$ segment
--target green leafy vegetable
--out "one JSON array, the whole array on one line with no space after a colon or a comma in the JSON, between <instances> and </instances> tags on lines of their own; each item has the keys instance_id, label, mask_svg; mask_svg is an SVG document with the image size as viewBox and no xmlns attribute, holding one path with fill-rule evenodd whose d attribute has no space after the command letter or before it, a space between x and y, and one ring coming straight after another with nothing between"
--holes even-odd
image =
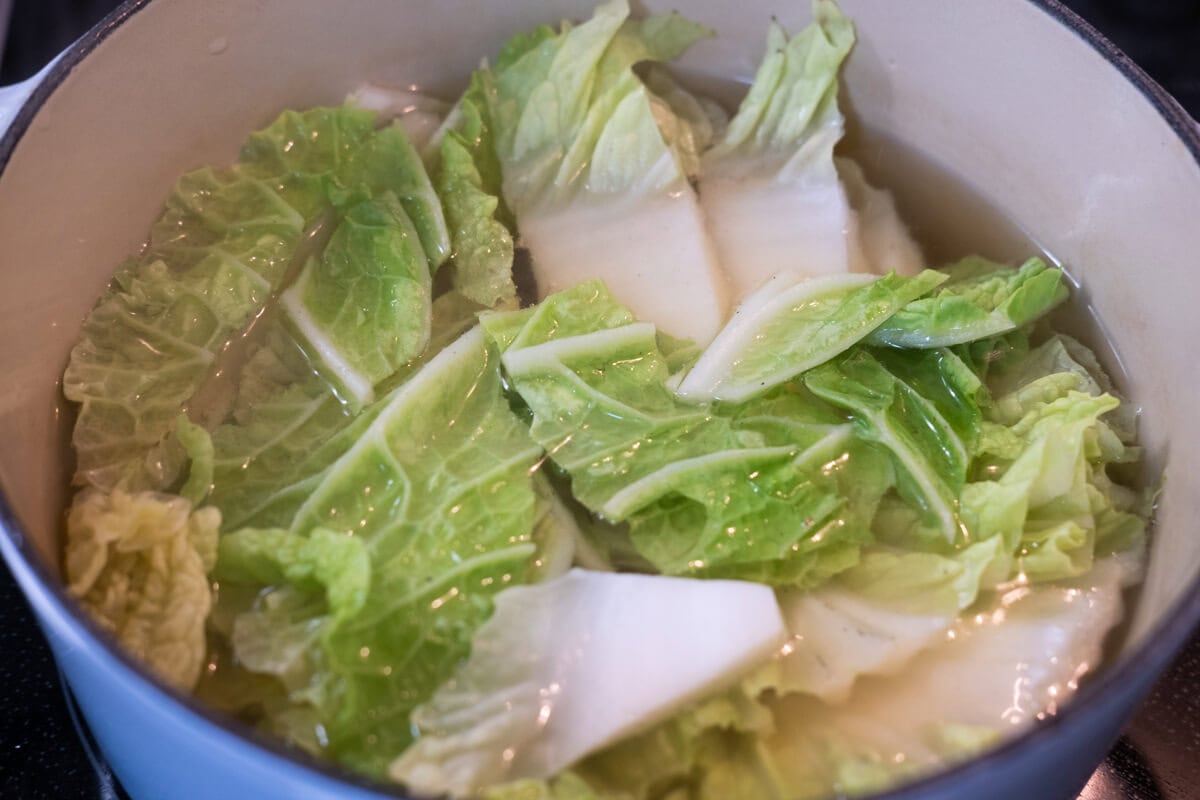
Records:
<instances>
[{"instance_id":1,"label":"green leafy vegetable","mask_svg":"<svg viewBox=\"0 0 1200 800\"><path fill-rule=\"evenodd\" d=\"M1019 397L1021 393L1013 394L1023 386L1036 387L1040 379L1059 375L1047 382L1063 386L1074 381L1072 388L1094 395L1105 393L1120 398L1112 380L1106 373L1092 351L1068 335L1058 333L1031 350L1027 347L997 366L991 377L992 391L997 395ZM1134 441L1136 430L1136 407L1123 402L1120 407L1105 416L1105 421L1122 442L1130 444Z\"/></svg>"},{"instance_id":2,"label":"green leafy vegetable","mask_svg":"<svg viewBox=\"0 0 1200 800\"><path fill-rule=\"evenodd\" d=\"M832 703L844 702L860 677L899 672L918 653L938 643L954 623L960 611L973 605L981 593L1007 578L1011 559L998 538L979 542L949 555L875 547L864 549L859 562L840 573L826 585L810 591L785 590L779 593L780 606L795 643L749 678L746 686L756 695L768 689L778 695L801 693L818 697Z\"/></svg>"},{"instance_id":3,"label":"green leafy vegetable","mask_svg":"<svg viewBox=\"0 0 1200 800\"><path fill-rule=\"evenodd\" d=\"M323 529L315 529L305 537L282 529L262 529L244 528L221 537L214 579L237 584L257 584L272 586L286 583L304 590L321 590L326 593L330 612L335 618L347 619L361 611L368 595L370 584L370 557L362 539L342 535Z\"/></svg>"},{"instance_id":4,"label":"green leafy vegetable","mask_svg":"<svg viewBox=\"0 0 1200 800\"><path fill-rule=\"evenodd\" d=\"M239 619L243 634L235 639L235 654L285 630L319 631L312 643L317 651L301 673L309 676L292 693L293 711L307 710L328 735L327 752L347 764L376 774L409 743L408 713L436 687L467 652L474 629L488 617L494 592L531 578L536 547L531 536L538 506L529 471L541 453L503 397L498 364L477 330L461 337L363 415L370 423L354 433L353 442L308 488L288 527L293 536L312 537L319 529L361 540L370 562L370 580L360 611L331 616L324 600L313 596L308 575L283 573L290 581L269 592L256 609ZM294 539L280 539L283 555L259 548L268 565L255 569L240 559L240 575L276 577ZM287 660L277 668L292 669Z\"/></svg>"},{"instance_id":5,"label":"green leafy vegetable","mask_svg":"<svg viewBox=\"0 0 1200 800\"><path fill-rule=\"evenodd\" d=\"M111 633L124 648L172 686L187 692L195 685L205 661L205 621L212 602L207 573L215 561L220 513L211 506L194 511L186 499L147 492L130 494L117 490L108 495L88 488L77 495L68 515L65 563L69 592L79 599L99 625Z\"/></svg>"},{"instance_id":6,"label":"green leafy vegetable","mask_svg":"<svg viewBox=\"0 0 1200 800\"><path fill-rule=\"evenodd\" d=\"M898 347L938 347L955 345L1001 335L1039 318L1064 301L1068 295L1061 270L1048 268L1040 258L1032 258L1016 271L975 256L944 268L952 276L949 282L929 297L913 301L872 333L870 342Z\"/></svg>"},{"instance_id":7,"label":"green leafy vegetable","mask_svg":"<svg viewBox=\"0 0 1200 800\"><path fill-rule=\"evenodd\" d=\"M743 582L683 580L663 577L574 570L548 583L506 590L497 597L495 615L482 626L473 642L470 659L412 716L422 735L391 767L390 774L416 792L468 796L493 783L520 778L546 779L620 737L646 729L699 697L737 682L739 674L781 645L784 628L771 590Z\"/></svg>"},{"instance_id":8,"label":"green leafy vegetable","mask_svg":"<svg viewBox=\"0 0 1200 800\"><path fill-rule=\"evenodd\" d=\"M670 103L652 93L632 70L637 62L669 60L712 31L676 14L658 14L643 20L630 20L625 0L600 4L591 19L576 26L565 24L553 36L542 30L528 46L524 37L507 50L495 70L488 98L495 145L503 175L503 193L531 255L534 277L541 297L602 274L624 305L673 334L704 342L712 338L725 313L724 287L687 173L696 161L696 125L677 116ZM669 251L664 249L663 229L672 230ZM668 295L687 290L687 300ZM661 269L667 258L673 269Z\"/></svg>"},{"instance_id":9,"label":"green leafy vegetable","mask_svg":"<svg viewBox=\"0 0 1200 800\"><path fill-rule=\"evenodd\" d=\"M851 412L857 434L886 448L891 454L897 470L897 488L904 498L923 510L927 528L950 544L960 539L961 524L957 517L958 490L966 479L967 447L936 406L886 369L865 350L857 350L805 374L805 384L814 394Z\"/></svg>"},{"instance_id":10,"label":"green leafy vegetable","mask_svg":"<svg viewBox=\"0 0 1200 800\"><path fill-rule=\"evenodd\" d=\"M383 405L380 400L356 417L342 401L336 388L313 370L307 356L282 325L274 325L262 345L246 362L231 418L214 431L214 475L211 502L222 509L227 531L245 527L289 527L297 510L327 470L353 444ZM410 376L473 325L480 307L453 291L440 296L432 305L431 339L422 355L384 381L378 389L385 394Z\"/></svg>"},{"instance_id":11,"label":"green leafy vegetable","mask_svg":"<svg viewBox=\"0 0 1200 800\"><path fill-rule=\"evenodd\" d=\"M713 31L674 12L632 19L626 0L609 0L589 20L519 33L478 69L455 106L424 100L417 150L400 120L384 126L372 111L350 107L288 112L248 138L235 165L185 174L173 189L142 253L125 264L87 319L64 376L64 393L81 406L74 434L81 490L68 513L65 570L70 589L104 629L163 678L309 751L376 778L391 776L419 792L475 793L487 800L792 800L877 791L993 744L998 720L1017 725L1068 697L1120 614L1121 588L1139 579L1152 496L1126 484L1138 459L1135 416L1088 348L1037 323L1069 295L1063 272L1034 257L1015 270L978 257L927 271L890 198L832 153L844 130L837 77L856 36L832 0L814 0L813 23L792 38L774 22L754 82L734 118L681 84L665 65ZM542 302L519 310L512 262L518 233ZM729 290L745 301L728 321Z\"/></svg>"},{"instance_id":12,"label":"green leafy vegetable","mask_svg":"<svg viewBox=\"0 0 1200 800\"><path fill-rule=\"evenodd\" d=\"M228 341L254 318L289 278L295 258L305 252L305 235L334 209L363 196L362 176L371 175L375 185L390 182L420 210L423 223L435 227L441 208L411 186L421 181L403 170L420 168L399 129L374 130L374 113L349 108L285 112L269 127L250 136L236 165L223 170L203 169L183 176L174 189L142 255L125 266L88 318L64 376L64 394L80 405L73 442L79 459L76 481L105 489L168 489L178 481L185 454L169 437L176 417L208 379ZM227 409L203 410L205 418L218 423ZM326 301L335 305L344 295Z\"/></svg>"},{"instance_id":13,"label":"green leafy vegetable","mask_svg":"<svg viewBox=\"0 0 1200 800\"><path fill-rule=\"evenodd\" d=\"M953 625L953 633L918 655L902 671L865 680L845 704L827 704L793 694L778 707L779 733L765 747L787 786L799 779L825 781L824 795L844 784L848 769L864 776L872 773L888 785L941 767L1002 736L1005 729L1028 726L1046 708L1055 708L1073 693L1076 671L1099 659L1105 635L1121 617L1121 585L1127 574L1125 566L1112 559L1098 563L1089 577L1057 585L1026 587L1023 591L993 598ZM896 753L904 754L899 771L894 759ZM946 686L961 687L949 693Z\"/></svg>"},{"instance_id":14,"label":"green leafy vegetable","mask_svg":"<svg viewBox=\"0 0 1200 800\"><path fill-rule=\"evenodd\" d=\"M317 367L352 403L367 403L374 397L374 386L422 353L429 339L431 316L431 279L429 267L414 228L394 195L387 191L377 199L359 202L346 209L321 257L310 262L280 300L287 320Z\"/></svg>"},{"instance_id":15,"label":"green leafy vegetable","mask_svg":"<svg viewBox=\"0 0 1200 800\"><path fill-rule=\"evenodd\" d=\"M672 59L712 31L671 12L641 20L628 20L629 6L621 0L598 5L592 19L575 27L566 25L553 37L545 27L535 33L536 46L519 39L506 49L496 67L490 109L495 128L495 146L503 169L505 197L520 223L527 210L567 202L575 192L639 192L665 189L683 180L658 129L651 106L651 97L631 70L638 61Z\"/></svg>"},{"instance_id":16,"label":"green leafy vegetable","mask_svg":"<svg viewBox=\"0 0 1200 800\"><path fill-rule=\"evenodd\" d=\"M927 269L916 277L849 275L803 280L793 273L778 273L736 310L733 317L684 378L677 391L683 396L694 399L746 400L825 362L854 345L912 299L927 293L946 279L942 274Z\"/></svg>"},{"instance_id":17,"label":"green leafy vegetable","mask_svg":"<svg viewBox=\"0 0 1200 800\"><path fill-rule=\"evenodd\" d=\"M882 348L872 350L872 355L901 381L931 405L963 444L966 451L972 451L980 434L983 418L982 405L991 399L982 381L969 365L948 348L920 350L905 350ZM955 473L966 473L968 453L956 450L953 455Z\"/></svg>"},{"instance_id":18,"label":"green leafy vegetable","mask_svg":"<svg viewBox=\"0 0 1200 800\"><path fill-rule=\"evenodd\" d=\"M1089 463L1085 443L1089 433L1095 430L1100 416L1116 407L1118 401L1106 394L1096 397L1072 391L1062 397L1036 407L1005 431L1015 442L1015 458L1004 467L997 464L998 480L967 483L962 492L962 510L968 526L980 536L1000 535L1017 553L1017 568L1031 580L1051 580L1080 575L1090 569L1094 552L1096 524L1093 511L1105 511L1113 506L1106 492L1088 488L1092 478L1104 465Z\"/></svg>"},{"instance_id":19,"label":"green leafy vegetable","mask_svg":"<svg viewBox=\"0 0 1200 800\"><path fill-rule=\"evenodd\" d=\"M728 127L722 140L709 155L711 162L737 156L755 159L770 157L777 162L787 162L792 170L804 169L805 159L815 155L832 168L832 145L841 135L842 117L837 107L838 69L854 43L853 26L832 1L818 0L813 4L814 22L791 40L778 23L772 22L768 30L766 53L748 93ZM828 128L836 130L836 135L824 143L829 148L814 154L812 144L802 147L821 131ZM779 164L760 163L760 169L775 171Z\"/></svg>"},{"instance_id":20,"label":"green leafy vegetable","mask_svg":"<svg viewBox=\"0 0 1200 800\"><path fill-rule=\"evenodd\" d=\"M1011 358L988 375L993 400L985 407L985 420L973 454L971 482L963 488L961 502L964 520L977 536L1002 536L1013 556L1013 571L1031 581L1058 580L1086 574L1096 557L1141 549L1149 507L1147 496L1121 485L1109 476L1109 468L1140 457L1136 447L1131 447L1133 419L1117 398L1103 390L1112 384L1100 370L1093 355L1075 341L1056 335L1020 356Z\"/></svg>"},{"instance_id":21,"label":"green leafy vegetable","mask_svg":"<svg viewBox=\"0 0 1200 800\"><path fill-rule=\"evenodd\" d=\"M807 392L781 392L757 404L711 410L681 403L667 386L667 369L652 326L635 321L597 281L552 296L533 310L483 316L484 329L503 354L503 365L512 385L532 414L531 434L570 477L574 498L610 522L629 522L631 539L638 552L664 573L747 578L785 584L819 582L853 562L859 545L866 541L875 504L891 484L892 472L876 449L855 441L843 419Z\"/></svg>"},{"instance_id":22,"label":"green leafy vegetable","mask_svg":"<svg viewBox=\"0 0 1200 800\"><path fill-rule=\"evenodd\" d=\"M185 415L181 415L176 419L175 433L176 437L183 447L189 460L189 470L187 479L178 494L194 506L198 506L204 501L211 491L214 469L214 448L211 437L205 429L190 422Z\"/></svg>"},{"instance_id":23,"label":"green leafy vegetable","mask_svg":"<svg viewBox=\"0 0 1200 800\"><path fill-rule=\"evenodd\" d=\"M665 102L672 114L657 113L656 116L665 139L672 144L687 175L694 177L699 175L701 168L701 157L723 134L729 122L728 114L716 101L686 90L666 68L658 64L647 65L642 75L645 84L652 94L652 107L656 110L661 108L657 101Z\"/></svg>"},{"instance_id":24,"label":"green leafy vegetable","mask_svg":"<svg viewBox=\"0 0 1200 800\"><path fill-rule=\"evenodd\" d=\"M851 246L847 234L851 228L851 213L833 161L833 148L843 134L844 121L837 104L839 68L855 42L853 26L829 0L813 2L814 22L791 39L779 24L773 21L767 33L766 51L749 91L720 139L701 159L700 197L721 262L739 299L746 297L774 275L793 270L808 275L845 273L850 267Z\"/></svg>"},{"instance_id":25,"label":"green leafy vegetable","mask_svg":"<svg viewBox=\"0 0 1200 800\"><path fill-rule=\"evenodd\" d=\"M378 131L353 152L342 181L345 187L330 192L332 202L342 208L350 208L366 196L380 198L388 194L394 195L405 213L392 215L406 218L419 238L419 243L427 259L429 273L434 272L450 255L450 238L440 199L418 153L401 124L392 124Z\"/></svg>"},{"instance_id":26,"label":"green leafy vegetable","mask_svg":"<svg viewBox=\"0 0 1200 800\"><path fill-rule=\"evenodd\" d=\"M511 302L517 297L512 275L513 245L510 228L514 226L510 213L502 206L500 166L494 148L493 133L486 101L494 79L489 71L481 70L473 74L470 86L459 102L459 117L455 128L447 132L440 146L440 163L435 180L445 211L453 248L454 286L465 296L485 306Z\"/></svg>"}]
</instances>

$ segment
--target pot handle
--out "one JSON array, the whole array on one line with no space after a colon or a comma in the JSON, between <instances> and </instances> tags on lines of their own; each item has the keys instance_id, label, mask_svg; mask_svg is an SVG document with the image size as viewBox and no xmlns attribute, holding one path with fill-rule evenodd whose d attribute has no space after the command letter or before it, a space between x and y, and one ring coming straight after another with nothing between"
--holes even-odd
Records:
<instances>
[{"instance_id":1,"label":"pot handle","mask_svg":"<svg viewBox=\"0 0 1200 800\"><path fill-rule=\"evenodd\" d=\"M52 61L36 74L24 81L6 86L0 87L0 134L5 133L25 102L45 76L57 62L61 56L56 56Z\"/></svg>"}]
</instances>

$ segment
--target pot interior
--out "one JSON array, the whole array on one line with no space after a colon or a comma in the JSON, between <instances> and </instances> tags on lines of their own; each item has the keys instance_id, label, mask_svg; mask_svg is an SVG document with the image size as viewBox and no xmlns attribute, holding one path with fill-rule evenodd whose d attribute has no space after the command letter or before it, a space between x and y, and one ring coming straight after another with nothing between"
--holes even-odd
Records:
<instances>
[{"instance_id":1,"label":"pot interior","mask_svg":"<svg viewBox=\"0 0 1200 800\"><path fill-rule=\"evenodd\" d=\"M60 528L71 466L68 444L71 416L57 383L81 322L122 258L138 249L176 176L193 167L232 160L246 132L270 121L281 109L339 102L361 81L419 86L452 99L480 53L494 51L506 36L541 22L589 14L588 3L519 1L491 14L464 0L428 6L394 0L356 0L350 5L309 0L208 1L158 0L125 10L126 19L90 40L58 70L67 73L32 117L18 120L14 146L0 181L0 333L0 482L33 554L57 574ZM1005 0L892 2L888 0L843 0L844 9L857 23L859 40L846 69L846 102L859 125L892 137L996 207L1018 228L1063 261L1117 349L1128 395L1143 411L1140 433L1151 475L1167 475L1151 550L1151 568L1124 647L1134 647L1200 573L1200 543L1194 516L1200 492L1200 416L1193 411L1200 383L1194 344L1200 329L1193 306L1200 293L1200 224L1200 163L1150 99L1081 38L1036 5ZM675 7L719 30L719 38L696 46L681 63L690 74L745 81L760 58L764 25L773 14L794 31L807 20L805 4L758 0L726 5L697 2L646 2L646 12Z\"/></svg>"}]
</instances>

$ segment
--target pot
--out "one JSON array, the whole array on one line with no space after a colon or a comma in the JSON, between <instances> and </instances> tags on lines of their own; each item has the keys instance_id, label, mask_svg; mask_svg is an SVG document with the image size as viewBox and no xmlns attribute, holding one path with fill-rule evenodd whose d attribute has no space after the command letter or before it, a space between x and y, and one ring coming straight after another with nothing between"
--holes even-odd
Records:
<instances>
[{"instance_id":1,"label":"pot","mask_svg":"<svg viewBox=\"0 0 1200 800\"><path fill-rule=\"evenodd\" d=\"M133 0L76 43L37 82L0 143L0 475L0 550L28 597L101 748L133 798L371 798L398 794L300 756L174 692L139 667L94 626L65 592L60 576L60 532L69 476L69 412L57 384L82 320L121 260L139 247L175 178L189 168L233 160L243 136L287 108L338 103L358 83L413 84L453 98L480 54L494 52L506 36L537 24L590 13L586 2L521 0L485 7L463 0L424 4L399 0L255 0ZM1128 395L1143 411L1140 434L1151 473L1167 476L1154 530L1148 574L1118 654L1058 714L980 758L892 792L891 797L958 798L1065 797L1082 786L1140 700L1200 620L1200 436L1197 302L1200 298L1200 133L1186 114L1123 55L1054 1L843 0L860 33L845 74L847 102L861 124L895 138L982 195L1068 266L1120 354ZM671 6L718 29L720 38L694 47L682 64L691 74L749 79L760 54L762 31L772 13L793 31L807 21L806 4L749 0L733 5L652 1L647 12Z\"/></svg>"}]
</instances>

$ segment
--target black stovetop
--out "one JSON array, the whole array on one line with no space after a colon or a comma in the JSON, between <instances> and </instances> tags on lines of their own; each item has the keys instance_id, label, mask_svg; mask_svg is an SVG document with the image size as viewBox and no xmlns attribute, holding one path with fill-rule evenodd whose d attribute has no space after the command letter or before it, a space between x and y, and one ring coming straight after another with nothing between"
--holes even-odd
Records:
<instances>
[{"instance_id":1,"label":"black stovetop","mask_svg":"<svg viewBox=\"0 0 1200 800\"><path fill-rule=\"evenodd\" d=\"M79 721L35 620L6 568L0 562L0 797L27 800L117 800L124 797ZM1200 794L1200 638L1196 637L1162 680L1080 796L1081 800L1186 800ZM1066 0L1069 5L1103 32L1181 101L1192 114L1200 119L1200 0ZM27 78L117 3L113 0L15 0L0 72L0 85Z\"/></svg>"}]
</instances>

